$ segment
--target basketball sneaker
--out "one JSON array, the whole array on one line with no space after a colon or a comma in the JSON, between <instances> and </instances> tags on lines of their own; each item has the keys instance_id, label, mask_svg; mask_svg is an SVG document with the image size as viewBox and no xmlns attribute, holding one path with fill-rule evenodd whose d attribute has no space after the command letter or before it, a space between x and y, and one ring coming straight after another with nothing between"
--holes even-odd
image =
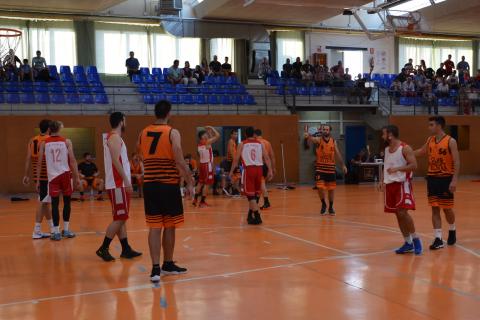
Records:
<instances>
[{"instance_id":1,"label":"basketball sneaker","mask_svg":"<svg viewBox=\"0 0 480 320\"><path fill-rule=\"evenodd\" d=\"M150 276L151 282L153 282L155 283L160 281L161 270L159 266L157 267L152 267L151 275Z\"/></svg>"},{"instance_id":2,"label":"basketball sneaker","mask_svg":"<svg viewBox=\"0 0 480 320\"><path fill-rule=\"evenodd\" d=\"M199 208L206 208L211 206L209 205L204 201L202 201L201 203L200 201Z\"/></svg>"},{"instance_id":3,"label":"basketball sneaker","mask_svg":"<svg viewBox=\"0 0 480 320\"><path fill-rule=\"evenodd\" d=\"M114 261L115 259L109 252L109 250L101 247L96 251L97 256L98 256L106 262Z\"/></svg>"},{"instance_id":4,"label":"basketball sneaker","mask_svg":"<svg viewBox=\"0 0 480 320\"><path fill-rule=\"evenodd\" d=\"M86 196L85 195L81 195L79 199L79 201L81 201L82 202L86 200Z\"/></svg>"},{"instance_id":5,"label":"basketball sneaker","mask_svg":"<svg viewBox=\"0 0 480 320\"><path fill-rule=\"evenodd\" d=\"M447 242L448 245L454 245L456 242L456 230L449 230L449 232Z\"/></svg>"},{"instance_id":6,"label":"basketball sneaker","mask_svg":"<svg viewBox=\"0 0 480 320\"><path fill-rule=\"evenodd\" d=\"M67 238L74 238L76 236L75 233L71 232L73 231L67 230L62 230L62 237Z\"/></svg>"},{"instance_id":7,"label":"basketball sneaker","mask_svg":"<svg viewBox=\"0 0 480 320\"><path fill-rule=\"evenodd\" d=\"M434 242L429 246L430 250L436 250L444 247L444 243L442 239L438 238L435 238Z\"/></svg>"},{"instance_id":8,"label":"basketball sneaker","mask_svg":"<svg viewBox=\"0 0 480 320\"><path fill-rule=\"evenodd\" d=\"M254 218L255 224L262 224L263 222L261 218L260 213L256 212L254 214Z\"/></svg>"},{"instance_id":9,"label":"basketball sneaker","mask_svg":"<svg viewBox=\"0 0 480 320\"><path fill-rule=\"evenodd\" d=\"M247 223L250 225L255 225L256 223L256 221L254 217L253 212L249 211L247 218Z\"/></svg>"},{"instance_id":10,"label":"basketball sneaker","mask_svg":"<svg viewBox=\"0 0 480 320\"><path fill-rule=\"evenodd\" d=\"M417 256L418 255L422 254L423 250L422 243L420 239L421 238L413 238L414 252Z\"/></svg>"},{"instance_id":11,"label":"basketball sneaker","mask_svg":"<svg viewBox=\"0 0 480 320\"><path fill-rule=\"evenodd\" d=\"M187 273L187 270L188 269L177 266L173 261L168 261L170 262L165 261L162 266L161 270L161 274L162 273L166 275L176 275L183 274Z\"/></svg>"},{"instance_id":12,"label":"basketball sneaker","mask_svg":"<svg viewBox=\"0 0 480 320\"><path fill-rule=\"evenodd\" d=\"M96 198L97 201L103 201L104 200L103 195L98 195Z\"/></svg>"},{"instance_id":13,"label":"basketball sneaker","mask_svg":"<svg viewBox=\"0 0 480 320\"><path fill-rule=\"evenodd\" d=\"M56 241L60 241L62 238L61 234L59 232L57 233L52 233L50 237L51 240Z\"/></svg>"},{"instance_id":14,"label":"basketball sneaker","mask_svg":"<svg viewBox=\"0 0 480 320\"><path fill-rule=\"evenodd\" d=\"M32 239L38 239L49 238L51 236L50 233L44 233L40 231L34 231L32 234Z\"/></svg>"},{"instance_id":15,"label":"basketball sneaker","mask_svg":"<svg viewBox=\"0 0 480 320\"><path fill-rule=\"evenodd\" d=\"M328 211L330 216L335 216L336 214L335 210L334 210L332 206Z\"/></svg>"},{"instance_id":16,"label":"basketball sneaker","mask_svg":"<svg viewBox=\"0 0 480 320\"><path fill-rule=\"evenodd\" d=\"M195 208L197 205L197 201L195 198L192 203L192 204Z\"/></svg>"},{"instance_id":17,"label":"basketball sneaker","mask_svg":"<svg viewBox=\"0 0 480 320\"><path fill-rule=\"evenodd\" d=\"M262 207L260 207L261 210L265 210L270 208L271 207L271 203L270 205L269 201L265 201Z\"/></svg>"},{"instance_id":18,"label":"basketball sneaker","mask_svg":"<svg viewBox=\"0 0 480 320\"><path fill-rule=\"evenodd\" d=\"M232 195L228 192L226 188L222 188L222 191L225 196L229 196Z\"/></svg>"},{"instance_id":19,"label":"basketball sneaker","mask_svg":"<svg viewBox=\"0 0 480 320\"><path fill-rule=\"evenodd\" d=\"M405 242L402 247L401 247L394 251L398 254L413 253L414 251L414 243L410 244L406 242Z\"/></svg>"},{"instance_id":20,"label":"basketball sneaker","mask_svg":"<svg viewBox=\"0 0 480 320\"><path fill-rule=\"evenodd\" d=\"M132 259L136 257L141 256L142 254L141 252L137 252L134 250L130 248L127 250L124 251L126 252L122 252L120 257L123 258L128 259Z\"/></svg>"}]
</instances>

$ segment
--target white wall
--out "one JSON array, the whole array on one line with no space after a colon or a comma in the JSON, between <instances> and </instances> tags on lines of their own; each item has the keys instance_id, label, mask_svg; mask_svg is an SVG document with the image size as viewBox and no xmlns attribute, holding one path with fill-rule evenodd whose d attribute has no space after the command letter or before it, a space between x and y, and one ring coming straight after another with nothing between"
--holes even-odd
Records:
<instances>
[{"instance_id":1,"label":"white wall","mask_svg":"<svg viewBox=\"0 0 480 320\"><path fill-rule=\"evenodd\" d=\"M363 62L364 68L363 72L368 72L369 70L370 49L374 49L374 55L376 58L374 73L395 73L395 60L394 37L388 37L373 41L369 40L366 35L332 33L322 32L307 32L305 35L305 49L306 57L310 57L312 53L320 52L327 53L327 62L330 67L336 64L337 62L330 51L326 49L327 46L367 48L369 50L364 53L364 60ZM384 66L378 61L382 57L385 59ZM385 55L380 56L381 51Z\"/></svg>"}]
</instances>

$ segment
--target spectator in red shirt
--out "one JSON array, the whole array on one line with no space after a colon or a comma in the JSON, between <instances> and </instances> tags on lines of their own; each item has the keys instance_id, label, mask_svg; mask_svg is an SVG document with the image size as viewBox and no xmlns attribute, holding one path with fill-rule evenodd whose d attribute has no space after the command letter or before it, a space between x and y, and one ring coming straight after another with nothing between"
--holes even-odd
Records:
<instances>
[{"instance_id":1,"label":"spectator in red shirt","mask_svg":"<svg viewBox=\"0 0 480 320\"><path fill-rule=\"evenodd\" d=\"M448 55L448 59L444 62L444 65L446 73L447 76L451 75L455 66L453 61L451 60L452 56L453 55Z\"/></svg>"}]
</instances>

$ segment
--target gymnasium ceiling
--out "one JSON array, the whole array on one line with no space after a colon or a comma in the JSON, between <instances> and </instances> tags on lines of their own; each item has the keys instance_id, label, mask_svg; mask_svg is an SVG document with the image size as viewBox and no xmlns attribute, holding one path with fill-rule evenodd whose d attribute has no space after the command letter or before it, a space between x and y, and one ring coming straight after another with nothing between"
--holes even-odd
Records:
<instances>
[{"instance_id":1,"label":"gymnasium ceiling","mask_svg":"<svg viewBox=\"0 0 480 320\"><path fill-rule=\"evenodd\" d=\"M242 20L257 21L265 23L287 24L312 25L342 13L344 8L362 6L372 1L370 0L253 0L250 5L244 6L245 0L205 0L194 8L197 18Z\"/></svg>"},{"instance_id":2,"label":"gymnasium ceiling","mask_svg":"<svg viewBox=\"0 0 480 320\"><path fill-rule=\"evenodd\" d=\"M62 12L91 13L100 11L125 1L126 0L2 0L0 3L0 9L15 10L43 11L54 12Z\"/></svg>"}]
</instances>

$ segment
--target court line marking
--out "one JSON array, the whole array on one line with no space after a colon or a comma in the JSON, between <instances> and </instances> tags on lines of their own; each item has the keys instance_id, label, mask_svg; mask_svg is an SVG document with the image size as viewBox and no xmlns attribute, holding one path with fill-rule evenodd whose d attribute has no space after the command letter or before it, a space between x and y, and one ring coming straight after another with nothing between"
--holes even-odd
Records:
<instances>
[{"instance_id":1,"label":"court line marking","mask_svg":"<svg viewBox=\"0 0 480 320\"><path fill-rule=\"evenodd\" d=\"M282 236L291 239L299 241L315 246L323 248L340 253L344 255L352 255L352 253L338 249L324 245L318 243L313 241L308 240L298 237L291 235L290 234L275 230L268 227L261 227L262 230L265 230Z\"/></svg>"},{"instance_id":2,"label":"court line marking","mask_svg":"<svg viewBox=\"0 0 480 320\"><path fill-rule=\"evenodd\" d=\"M168 284L183 283L201 280L207 280L234 276L270 270L305 265L325 261L371 256L393 252L389 250L361 254L341 255L314 259L282 264L259 268L247 269L240 271L193 277L173 280L161 281L160 284ZM52 301L69 298L73 298L116 292L124 292L155 288L155 284L145 284L143 285L139 285L117 288L90 291L71 294L24 300L0 304L0 308L4 308L6 307L27 304L36 304L42 302Z\"/></svg>"}]
</instances>

